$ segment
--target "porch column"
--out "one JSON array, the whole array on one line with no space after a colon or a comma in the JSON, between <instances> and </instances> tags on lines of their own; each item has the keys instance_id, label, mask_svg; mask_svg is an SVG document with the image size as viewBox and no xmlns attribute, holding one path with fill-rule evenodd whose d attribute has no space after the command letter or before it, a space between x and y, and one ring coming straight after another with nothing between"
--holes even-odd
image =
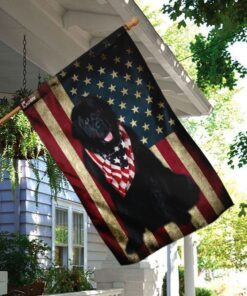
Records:
<instances>
[{"instance_id":1,"label":"porch column","mask_svg":"<svg viewBox=\"0 0 247 296\"><path fill-rule=\"evenodd\" d=\"M194 241L192 233L191 235L186 236L184 239L184 265L185 273L184 271L185 289L185 296L195 296L195 283L197 276L197 257L196 244Z\"/></svg>"},{"instance_id":2,"label":"porch column","mask_svg":"<svg viewBox=\"0 0 247 296\"><path fill-rule=\"evenodd\" d=\"M179 278L178 267L177 248L177 242L175 242L167 246L167 273L166 282L167 292L167 296L179 296Z\"/></svg>"}]
</instances>

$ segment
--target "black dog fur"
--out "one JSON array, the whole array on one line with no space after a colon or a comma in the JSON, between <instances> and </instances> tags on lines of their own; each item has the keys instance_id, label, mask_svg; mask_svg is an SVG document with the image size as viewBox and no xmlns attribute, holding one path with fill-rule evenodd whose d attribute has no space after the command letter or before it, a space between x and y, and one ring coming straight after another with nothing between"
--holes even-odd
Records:
<instances>
[{"instance_id":1,"label":"black dog fur","mask_svg":"<svg viewBox=\"0 0 247 296\"><path fill-rule=\"evenodd\" d=\"M143 235L145 228L154 231L170 222L174 222L178 224L185 224L190 222L191 217L188 211L197 203L199 196L199 189L192 179L184 175L175 174L169 169L165 167L161 163L148 148L141 143L132 129L126 126L124 126L130 138L134 155L136 171L134 179L125 197L122 197L106 180L102 172L86 153L84 153L84 163L90 174L97 178L102 186L109 192L116 209L118 215L125 224L127 229L129 238L126 250L127 253L137 252L143 244ZM95 97L90 96L80 100L73 109L71 115L73 136L80 140L84 148L99 154L103 154L112 153L115 146L119 144L120 138L116 116L106 102ZM104 140L106 136L110 131L114 137L109 143Z\"/></svg>"}]
</instances>

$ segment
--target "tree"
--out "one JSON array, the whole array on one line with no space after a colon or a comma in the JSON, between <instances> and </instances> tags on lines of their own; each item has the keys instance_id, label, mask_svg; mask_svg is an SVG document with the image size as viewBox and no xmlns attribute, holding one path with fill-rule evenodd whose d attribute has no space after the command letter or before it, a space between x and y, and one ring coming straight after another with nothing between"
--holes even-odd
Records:
<instances>
[{"instance_id":1,"label":"tree","mask_svg":"<svg viewBox=\"0 0 247 296\"><path fill-rule=\"evenodd\" d=\"M238 186L228 176L230 169L227 163L227 157L228 148L232 140L232 134L238 130L238 126L241 120L238 105L231 99L238 90L230 90L226 88L219 90L219 88L208 84L204 91L213 107L213 111L210 115L203 117L182 120L184 125L223 179L227 188L235 203L241 203L244 195L239 190ZM246 244L246 239L243 230L247 228L247 220L238 217L238 208L235 206L220 217L216 222L199 232L201 239L199 247L199 265L201 269L231 268L233 267L239 269L246 267L246 258L244 253ZM190 76L196 79L197 72L195 63L190 59L184 59L188 56L192 55L191 49L189 45L200 31L196 25L190 22L188 26L178 29L176 23L172 24L165 32L161 30L161 26L158 27L160 34L164 40L172 49L175 55L181 62ZM157 22L157 15L154 23L151 16L156 14L147 5L144 11L153 25Z\"/></svg>"},{"instance_id":2,"label":"tree","mask_svg":"<svg viewBox=\"0 0 247 296\"><path fill-rule=\"evenodd\" d=\"M201 34L197 34L194 41L191 43L192 59L195 62L197 70L197 83L203 90L208 86L214 86L218 88L227 87L232 90L236 85L238 78L237 73L243 78L247 73L247 69L237 61L233 60L230 54L227 50L228 46L238 41L247 41L247 2L244 0L235 1L235 0L220 1L216 0L206 1L200 0L196 1L186 0L173 0L163 6L163 12L167 14L174 21L180 20L177 27L186 27L188 19L192 21L198 26L205 25L210 28L206 37Z\"/></svg>"},{"instance_id":3,"label":"tree","mask_svg":"<svg viewBox=\"0 0 247 296\"><path fill-rule=\"evenodd\" d=\"M198 26L205 25L211 28L206 37L200 33L195 36L195 41L190 43L190 47L192 54L187 57L192 57L192 61L196 64L197 74L196 83L205 91L213 87L217 89L228 88L231 90L236 87L237 82L239 78L243 78L247 73L247 69L238 62L233 60L228 50L228 47L238 41L247 42L247 2L243 0L234 0L220 1L216 0L206 1L200 0L196 1L184 0L173 0L163 6L163 12L168 14L171 19L175 21L179 19L178 27L186 27L187 23L187 19L194 22ZM234 143L230 145L229 154L229 165L234 169L233 160L239 159L238 168L243 167L246 163L246 132L239 132ZM239 216L246 215L245 209L247 208L247 203L241 203Z\"/></svg>"}]
</instances>

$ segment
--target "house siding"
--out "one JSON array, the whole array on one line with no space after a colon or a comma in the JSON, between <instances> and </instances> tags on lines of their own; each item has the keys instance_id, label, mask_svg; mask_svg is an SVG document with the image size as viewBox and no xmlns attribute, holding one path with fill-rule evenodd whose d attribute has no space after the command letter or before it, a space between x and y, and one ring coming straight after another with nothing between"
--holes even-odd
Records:
<instances>
[{"instance_id":1,"label":"house siding","mask_svg":"<svg viewBox=\"0 0 247 296\"><path fill-rule=\"evenodd\" d=\"M11 187L9 179L7 175L5 177L4 182L0 183L0 231L6 231L11 232L20 231L20 233L28 235L32 239L36 238L42 240L52 248L52 203L50 189L47 177L43 178L38 191L38 204L36 204L34 192L37 184L35 177L27 161L20 161L21 168L20 181L20 186L18 196L18 200L15 199L11 191ZM100 237L89 219L88 218L87 241L87 265L89 269L96 269L100 268L109 251ZM70 185L69 187L64 189L64 193L60 193L58 197L59 200L75 203L81 205L79 200ZM44 162L40 160L38 163L39 170L41 174L45 172L45 166ZM55 206L60 203L54 202Z\"/></svg>"}]
</instances>

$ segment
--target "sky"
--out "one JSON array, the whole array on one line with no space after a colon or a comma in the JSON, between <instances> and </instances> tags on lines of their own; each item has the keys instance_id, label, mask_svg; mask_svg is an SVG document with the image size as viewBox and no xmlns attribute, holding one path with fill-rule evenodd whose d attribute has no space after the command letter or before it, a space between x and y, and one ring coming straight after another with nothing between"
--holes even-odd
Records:
<instances>
[{"instance_id":1,"label":"sky","mask_svg":"<svg viewBox=\"0 0 247 296\"><path fill-rule=\"evenodd\" d=\"M239 131L247 130L247 77L239 80L237 87L240 91L234 95L233 100L238 104L241 111L243 122L239 126ZM242 42L238 42L228 48L233 58L238 61L247 68L247 43ZM231 173L231 177L236 181L241 192L247 193L247 182L245 181L247 174L247 165L244 168L232 170ZM160 10L163 4L170 2L167 0L136 0L137 4L138 4L142 7L146 5L150 6L154 9ZM161 14L163 21L162 26L170 26L171 22L168 17L163 14ZM205 32L209 30L205 26Z\"/></svg>"}]
</instances>

